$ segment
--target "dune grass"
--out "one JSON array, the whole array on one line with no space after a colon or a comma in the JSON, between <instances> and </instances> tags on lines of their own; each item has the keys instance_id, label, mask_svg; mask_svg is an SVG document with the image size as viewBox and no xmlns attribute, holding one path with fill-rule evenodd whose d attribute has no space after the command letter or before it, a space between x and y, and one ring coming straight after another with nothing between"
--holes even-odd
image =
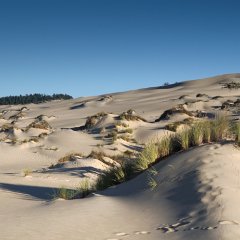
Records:
<instances>
[{"instance_id":1,"label":"dune grass","mask_svg":"<svg viewBox=\"0 0 240 240\"><path fill-rule=\"evenodd\" d=\"M159 156L159 148L155 142L152 142L148 143L140 154L135 163L135 167L136 171L141 171L146 169L151 164L156 161L156 160Z\"/></svg>"},{"instance_id":2,"label":"dune grass","mask_svg":"<svg viewBox=\"0 0 240 240\"><path fill-rule=\"evenodd\" d=\"M23 170L23 176L25 177L30 175L34 172L30 169L28 168L24 169Z\"/></svg>"},{"instance_id":3,"label":"dune grass","mask_svg":"<svg viewBox=\"0 0 240 240\"><path fill-rule=\"evenodd\" d=\"M233 123L233 127L232 130L233 128L233 133L236 133L234 134L235 138L235 141L238 146L240 146L240 120L238 123L237 121L234 125Z\"/></svg>"},{"instance_id":4,"label":"dune grass","mask_svg":"<svg viewBox=\"0 0 240 240\"><path fill-rule=\"evenodd\" d=\"M190 146L190 130L185 128L184 130L179 133L178 134L178 140L180 144L182 149L185 150L187 150Z\"/></svg>"},{"instance_id":5,"label":"dune grass","mask_svg":"<svg viewBox=\"0 0 240 240\"><path fill-rule=\"evenodd\" d=\"M152 141L145 145L145 148L139 153L138 157L129 163L129 162L117 167L115 166L112 167L99 176L95 185L90 189L87 185L85 188L85 196L94 190L103 190L114 185L116 185L128 180L131 179L145 170L148 169L148 184L151 189L156 188L157 182L153 175L157 174L156 170L152 171L154 164L164 158L180 151L189 149L191 147L198 146L207 143L215 143L223 141L235 141L236 145L240 146L240 122L230 121L226 115L222 115L218 114L215 119L211 120L197 121L181 131L182 132L164 136L163 138ZM62 197L71 198L73 194L72 190L61 189L59 193ZM75 191L74 198L78 195Z\"/></svg>"},{"instance_id":6,"label":"dune grass","mask_svg":"<svg viewBox=\"0 0 240 240\"><path fill-rule=\"evenodd\" d=\"M83 198L90 194L93 190L91 187L90 183L89 183L88 179L85 179L80 182L79 186L78 186L74 189L70 189L65 187L65 186L60 187L54 194L53 197L55 199L62 198L60 199L71 200L81 198Z\"/></svg>"},{"instance_id":7,"label":"dune grass","mask_svg":"<svg viewBox=\"0 0 240 240\"><path fill-rule=\"evenodd\" d=\"M123 182L127 179L130 179L140 173L152 166L156 162L168 156L181 150L186 150L191 147L198 146L205 143L214 143L219 142L225 140L232 140L234 139L237 145L240 145L240 122L234 123L232 135L230 133L230 127L231 123L226 115L217 115L215 119L211 120L207 120L195 122L190 126L179 133L168 135L158 140L149 142L142 151L139 155L137 159L133 162L131 166L122 166L119 168L113 168L109 170L101 177L97 183L96 190L101 190L116 184ZM156 187L156 182L154 178L150 174L149 181L149 185L151 189ZM126 170L128 167L128 172L126 175ZM230 139L229 136L234 136Z\"/></svg>"},{"instance_id":8,"label":"dune grass","mask_svg":"<svg viewBox=\"0 0 240 240\"><path fill-rule=\"evenodd\" d=\"M125 176L124 169L121 165L120 167L113 167L108 170L107 170L101 175L100 176L97 180L95 187L96 190L103 190L114 185L116 185L125 181Z\"/></svg>"}]
</instances>

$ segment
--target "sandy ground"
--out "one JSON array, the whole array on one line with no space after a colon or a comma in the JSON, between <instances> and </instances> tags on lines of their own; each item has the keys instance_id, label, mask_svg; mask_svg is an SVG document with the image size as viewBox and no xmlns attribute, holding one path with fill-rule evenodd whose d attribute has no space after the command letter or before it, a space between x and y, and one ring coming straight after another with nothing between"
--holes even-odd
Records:
<instances>
[{"instance_id":1,"label":"sandy ground","mask_svg":"<svg viewBox=\"0 0 240 240\"><path fill-rule=\"evenodd\" d=\"M16 239L81 239L85 240L156 239L238 239L240 235L240 216L238 204L240 199L239 187L240 183L240 153L238 148L231 144L220 145L218 144L202 146L172 156L156 165L157 173L154 177L158 184L153 191L148 186L149 175L144 173L128 182L92 195L84 199L67 201L59 199L52 201L54 193L62 186L74 188L85 178L94 181L101 172L110 166L99 159L87 156L93 150L104 151L110 156L121 154L128 150L135 154L142 148L144 143L171 133L165 128L168 124L189 118L196 119L203 116L212 117L220 110L224 110L234 119L240 119L240 106L235 104L240 97L240 90L230 90L222 87L222 83L240 80L240 73L193 81L189 81L173 85L113 94L62 101L55 101L36 105L32 104L23 106L0 106L0 153L0 221L1 240ZM75 161L57 165L59 159L70 153L80 153ZM100 112L105 112L89 129L84 128L87 118ZM121 113L134 109L133 115L141 118L129 121L121 118ZM158 120L167 109L179 108L179 104L186 112L176 111L164 118ZM113 130L117 131L118 140L112 141L108 136Z\"/></svg>"}]
</instances>

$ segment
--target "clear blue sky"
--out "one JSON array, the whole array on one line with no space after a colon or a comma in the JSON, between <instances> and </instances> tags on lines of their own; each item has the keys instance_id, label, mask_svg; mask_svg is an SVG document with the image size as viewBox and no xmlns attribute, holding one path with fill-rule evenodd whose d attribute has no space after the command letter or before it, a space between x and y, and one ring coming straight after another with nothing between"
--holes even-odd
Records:
<instances>
[{"instance_id":1,"label":"clear blue sky","mask_svg":"<svg viewBox=\"0 0 240 240\"><path fill-rule=\"evenodd\" d=\"M226 73L240 72L240 0L234 0L0 0L0 96L22 94L39 92L48 94L57 93L67 93L77 97L160 85L166 82L173 82L204 77Z\"/></svg>"}]
</instances>

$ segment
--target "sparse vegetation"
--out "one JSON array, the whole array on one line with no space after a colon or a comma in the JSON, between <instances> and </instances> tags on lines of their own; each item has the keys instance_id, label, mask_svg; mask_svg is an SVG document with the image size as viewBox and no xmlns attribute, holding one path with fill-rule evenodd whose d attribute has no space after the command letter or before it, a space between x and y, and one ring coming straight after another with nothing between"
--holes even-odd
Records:
<instances>
[{"instance_id":1,"label":"sparse vegetation","mask_svg":"<svg viewBox=\"0 0 240 240\"><path fill-rule=\"evenodd\" d=\"M119 115L120 120L135 121L142 121L146 122L147 121L143 118L137 115L136 115L134 110L131 109L126 112L123 112L123 113Z\"/></svg>"},{"instance_id":2,"label":"sparse vegetation","mask_svg":"<svg viewBox=\"0 0 240 240\"><path fill-rule=\"evenodd\" d=\"M53 196L54 199L59 198L67 200L71 200L81 198L83 198L90 194L92 191L91 186L88 180L89 179L85 179L80 182L79 186L78 186L74 189L70 189L63 186L56 191Z\"/></svg>"},{"instance_id":3,"label":"sparse vegetation","mask_svg":"<svg viewBox=\"0 0 240 240\"><path fill-rule=\"evenodd\" d=\"M74 161L75 159L75 157L83 157L83 154L81 153L72 153L68 154L58 160L58 164L62 164L67 162Z\"/></svg>"},{"instance_id":4,"label":"sparse vegetation","mask_svg":"<svg viewBox=\"0 0 240 240\"><path fill-rule=\"evenodd\" d=\"M111 186L116 185L125 181L125 174L124 169L121 165L120 167L113 167L108 170L107 170L101 175L100 176L97 181L95 186L96 190L103 190Z\"/></svg>"},{"instance_id":5,"label":"sparse vegetation","mask_svg":"<svg viewBox=\"0 0 240 240\"><path fill-rule=\"evenodd\" d=\"M129 128L127 129L126 130L125 128L124 133L127 133L132 134L133 133L133 129Z\"/></svg>"},{"instance_id":6,"label":"sparse vegetation","mask_svg":"<svg viewBox=\"0 0 240 240\"><path fill-rule=\"evenodd\" d=\"M159 156L159 148L156 144L155 142L151 142L147 144L143 150L139 155L139 156L136 161L135 166L136 171L141 171L147 169L149 165L156 161L156 160Z\"/></svg>"},{"instance_id":7,"label":"sparse vegetation","mask_svg":"<svg viewBox=\"0 0 240 240\"><path fill-rule=\"evenodd\" d=\"M183 150L187 150L190 146L190 131L189 129L185 129L179 133L178 136L179 141Z\"/></svg>"},{"instance_id":8,"label":"sparse vegetation","mask_svg":"<svg viewBox=\"0 0 240 240\"><path fill-rule=\"evenodd\" d=\"M36 120L30 124L26 129L27 130L31 128L36 128L40 129L47 130L51 129L51 127L48 122L44 120L40 120L40 121L38 120Z\"/></svg>"},{"instance_id":9,"label":"sparse vegetation","mask_svg":"<svg viewBox=\"0 0 240 240\"><path fill-rule=\"evenodd\" d=\"M164 112L159 118L154 121L157 122L158 122L162 120L166 120L170 119L171 116L175 114L185 114L189 116L193 116L193 113L190 111L186 110L183 106L183 105L180 104L179 106L169 109L165 111Z\"/></svg>"},{"instance_id":10,"label":"sparse vegetation","mask_svg":"<svg viewBox=\"0 0 240 240\"><path fill-rule=\"evenodd\" d=\"M223 83L222 86L223 84L223 88L227 88L231 90L234 89L239 89L240 87L240 82L238 81L239 82L233 81L228 83Z\"/></svg>"},{"instance_id":11,"label":"sparse vegetation","mask_svg":"<svg viewBox=\"0 0 240 240\"><path fill-rule=\"evenodd\" d=\"M215 119L211 120L198 121L190 124L187 128L177 133L169 134L162 138L155 141L149 142L139 154L136 159L134 159L130 162L121 163L120 165L113 165L99 176L95 185L91 188L88 186L85 187L86 191L85 190L86 195L95 190L103 190L114 185L119 184L132 178L143 171L149 168L148 173L149 177L148 184L152 190L156 188L157 182L154 176L158 173L153 167L153 164L166 157L181 150L186 150L190 147L201 145L202 143L217 142L224 140L234 140L239 147L240 145L240 121L236 122L230 121L226 115L218 114ZM72 190L61 189L59 195L71 199L77 197L77 193ZM105 155L103 151L94 151L87 157L92 157L100 160L104 160ZM131 153L130 150L123 155L130 157ZM115 157L119 159L119 156Z\"/></svg>"},{"instance_id":12,"label":"sparse vegetation","mask_svg":"<svg viewBox=\"0 0 240 240\"><path fill-rule=\"evenodd\" d=\"M87 118L85 125L85 128L88 129L89 129L95 126L103 117L107 116L107 113L103 112L100 112Z\"/></svg>"},{"instance_id":13,"label":"sparse vegetation","mask_svg":"<svg viewBox=\"0 0 240 240\"><path fill-rule=\"evenodd\" d=\"M116 130L112 130L111 133L110 131L106 137L109 138L111 138L113 143L114 142L117 140L118 134Z\"/></svg>"},{"instance_id":14,"label":"sparse vegetation","mask_svg":"<svg viewBox=\"0 0 240 240\"><path fill-rule=\"evenodd\" d=\"M24 169L23 170L23 175L24 177L28 176L32 174L32 170L28 168Z\"/></svg>"}]
</instances>

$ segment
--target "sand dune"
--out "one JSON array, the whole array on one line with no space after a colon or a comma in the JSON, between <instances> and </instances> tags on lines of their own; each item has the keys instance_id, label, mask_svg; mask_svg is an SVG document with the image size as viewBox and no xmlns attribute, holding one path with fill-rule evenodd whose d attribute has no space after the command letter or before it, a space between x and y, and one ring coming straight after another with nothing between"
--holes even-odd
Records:
<instances>
[{"instance_id":1,"label":"sand dune","mask_svg":"<svg viewBox=\"0 0 240 240\"><path fill-rule=\"evenodd\" d=\"M18 239L42 239L55 240L68 239L99 240L142 239L146 240L163 239L171 240L194 239L238 239L240 235L240 215L238 205L239 199L240 155L239 148L232 143L208 144L175 154L154 165L157 174L152 176L150 171L146 171L129 181L102 191L91 194L87 198L68 201L53 198L60 187L75 188L87 178L92 184L102 172L118 162L117 156L122 154L124 162L131 152L134 158L147 142L173 133L168 126L177 123L212 118L220 111L227 113L231 119L240 120L240 89L230 90L222 86L225 82L240 81L240 74L231 74L193 81L189 81L173 85L112 94L106 95L22 106L0 106L0 149L1 153L0 168L0 215L2 220L0 224L1 240ZM156 181L157 187L152 190L149 186L149 176ZM106 159L98 158L92 152L106 152ZM58 161L68 154L75 154L71 160Z\"/></svg>"}]
</instances>

